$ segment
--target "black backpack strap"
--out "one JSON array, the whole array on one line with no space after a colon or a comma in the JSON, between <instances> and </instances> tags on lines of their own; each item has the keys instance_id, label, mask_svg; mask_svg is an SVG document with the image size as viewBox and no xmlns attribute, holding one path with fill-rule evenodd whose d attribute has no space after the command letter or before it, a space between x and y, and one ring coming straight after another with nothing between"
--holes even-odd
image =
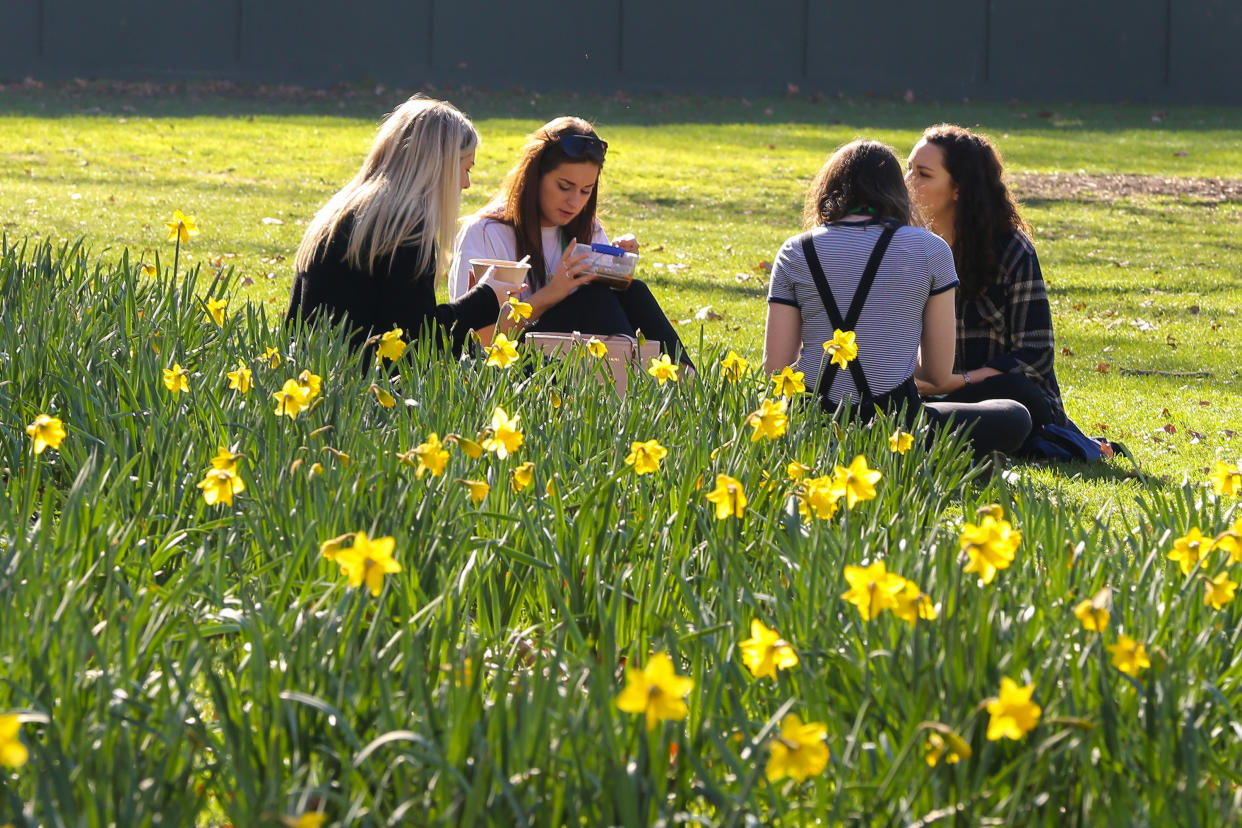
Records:
<instances>
[{"instance_id":1,"label":"black backpack strap","mask_svg":"<svg viewBox=\"0 0 1242 828\"><path fill-rule=\"evenodd\" d=\"M850 331L855 328L867 298L874 284L880 264L887 249L898 228L897 224L886 222L885 228L870 255L846 316L842 317L813 244L812 232L803 233L801 244L808 266L830 321L835 329ZM848 368L861 398L860 405L867 404L873 398L859 359L848 362ZM820 375L815 385L816 391L826 400L839 368L837 364L821 362Z\"/></svg>"}]
</instances>

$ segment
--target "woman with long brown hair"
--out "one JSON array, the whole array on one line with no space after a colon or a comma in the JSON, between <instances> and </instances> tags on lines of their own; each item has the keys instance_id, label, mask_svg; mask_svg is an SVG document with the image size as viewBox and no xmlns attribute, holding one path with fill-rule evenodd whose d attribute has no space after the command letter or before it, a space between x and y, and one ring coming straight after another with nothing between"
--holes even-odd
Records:
<instances>
[{"instance_id":1,"label":"woman with long brown hair","mask_svg":"<svg viewBox=\"0 0 1242 828\"><path fill-rule=\"evenodd\" d=\"M1005 184L1001 156L987 138L958 126L943 124L927 128L909 156L905 181L929 228L950 245L960 282L957 297L956 359L952 375L945 382L921 384L920 390L946 400L968 402L989 399L1012 399L1028 408L1035 430L1045 425L1064 425L1068 423L1055 374L1051 313L1039 262L1017 203Z\"/></svg>"},{"instance_id":2,"label":"woman with long brown hair","mask_svg":"<svg viewBox=\"0 0 1242 828\"><path fill-rule=\"evenodd\" d=\"M585 334L635 336L639 330L648 340L659 341L667 352L689 364L683 345L648 287L635 278L627 288L618 290L593 281L584 256L571 253L575 242L608 244L608 238L597 216L599 181L608 147L590 123L578 117L561 117L544 124L529 136L514 167L509 171L497 196L483 209L465 220L456 240L449 280L450 297L463 296L470 286L470 259L518 260L529 255L528 294L521 298L532 306L532 329L546 331L577 331ZM631 234L614 239L612 245L637 254L638 243Z\"/></svg>"},{"instance_id":3,"label":"woman with long brown hair","mask_svg":"<svg viewBox=\"0 0 1242 828\"><path fill-rule=\"evenodd\" d=\"M826 410L833 411L846 399L864 420L877 410L904 411L910 421L922 408L933 423L975 424L971 439L977 456L1016 450L1026 436L1031 422L1023 406L1006 400L969 404L920 402L915 381L940 386L950 378L954 349L954 289L958 283L951 252L945 241L912 223L910 202L898 159L888 147L873 141L853 141L834 152L812 182L805 201L803 233L788 240L774 257L764 347L764 369L773 373L795 364ZM829 349L844 339L852 341L857 353L843 368L829 360Z\"/></svg>"}]
</instances>

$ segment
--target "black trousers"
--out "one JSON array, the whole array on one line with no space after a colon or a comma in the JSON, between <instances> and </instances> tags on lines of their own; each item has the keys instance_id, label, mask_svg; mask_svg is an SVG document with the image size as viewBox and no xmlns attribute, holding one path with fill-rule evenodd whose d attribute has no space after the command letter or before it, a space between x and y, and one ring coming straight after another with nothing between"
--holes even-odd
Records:
<instances>
[{"instance_id":1,"label":"black trousers","mask_svg":"<svg viewBox=\"0 0 1242 828\"><path fill-rule=\"evenodd\" d=\"M1039 387L1023 373L1005 373L966 385L956 391L939 398L945 402L960 403L975 403L988 400L1011 400L1022 404L1029 412L1033 430L1037 430L1045 425L1053 424L1062 425Z\"/></svg>"},{"instance_id":2,"label":"black trousers","mask_svg":"<svg viewBox=\"0 0 1242 828\"><path fill-rule=\"evenodd\" d=\"M891 412L904 410L907 425L912 424L919 411L923 411L934 430L970 425L969 439L976 460L986 460L994 450L1013 455L1022 445L1031 431L1033 419L1024 405L1011 399L990 399L974 402L922 401L918 396L913 377L895 388L878 396L860 406L856 414L860 420L869 420L877 410ZM821 399L821 405L831 411L830 404Z\"/></svg>"},{"instance_id":3,"label":"black trousers","mask_svg":"<svg viewBox=\"0 0 1242 828\"><path fill-rule=\"evenodd\" d=\"M580 286L572 294L545 313L531 329L536 331L557 332L577 331L589 335L622 335L634 337L640 329L647 340L660 342L665 352L680 362L693 366L681 340L646 284L636 278L626 290L615 290L602 284L592 283Z\"/></svg>"}]
</instances>

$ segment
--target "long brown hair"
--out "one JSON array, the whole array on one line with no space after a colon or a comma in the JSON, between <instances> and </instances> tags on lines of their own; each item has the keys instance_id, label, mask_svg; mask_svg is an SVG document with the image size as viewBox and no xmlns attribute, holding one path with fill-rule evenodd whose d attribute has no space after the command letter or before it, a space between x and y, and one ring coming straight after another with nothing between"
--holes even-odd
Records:
<instances>
[{"instance_id":1,"label":"long brown hair","mask_svg":"<svg viewBox=\"0 0 1242 828\"><path fill-rule=\"evenodd\" d=\"M1015 232L1029 233L1029 226L1020 214L1019 205L1005 184L1001 155L988 138L956 125L942 124L927 128L921 138L941 148L944 154L944 166L957 190L952 247L957 273L961 283L960 296L975 297L985 288L996 281L999 265L998 256Z\"/></svg>"},{"instance_id":2,"label":"long brown hair","mask_svg":"<svg viewBox=\"0 0 1242 828\"><path fill-rule=\"evenodd\" d=\"M804 229L837 221L849 215L862 213L908 225L912 215L909 195L903 179L902 166L892 149L881 143L867 140L856 140L838 148L814 177L807 194L803 214Z\"/></svg>"},{"instance_id":3,"label":"long brown hair","mask_svg":"<svg viewBox=\"0 0 1242 828\"><path fill-rule=\"evenodd\" d=\"M589 121L576 117L558 117L542 126L529 136L514 167L509 171L496 198L481 211L481 215L507 223L515 229L517 258L530 255L532 285L539 288L546 280L547 268L543 256L539 198L541 177L564 164L586 161L603 166L603 154L570 156L558 141L569 134L599 138ZM563 228L565 238L575 238L588 245L593 235L598 199L598 175L595 186L581 212Z\"/></svg>"}]
</instances>

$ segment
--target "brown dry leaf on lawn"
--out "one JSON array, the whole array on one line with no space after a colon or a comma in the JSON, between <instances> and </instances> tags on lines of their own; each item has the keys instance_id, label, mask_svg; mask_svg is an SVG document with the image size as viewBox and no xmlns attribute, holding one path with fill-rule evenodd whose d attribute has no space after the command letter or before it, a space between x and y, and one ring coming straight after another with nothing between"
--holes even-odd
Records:
<instances>
[{"instance_id":1,"label":"brown dry leaf on lawn","mask_svg":"<svg viewBox=\"0 0 1242 828\"><path fill-rule=\"evenodd\" d=\"M1162 428L1163 431L1170 434L1176 434L1178 430L1174 424L1170 423L1166 423Z\"/></svg>"},{"instance_id":2,"label":"brown dry leaf on lawn","mask_svg":"<svg viewBox=\"0 0 1242 828\"><path fill-rule=\"evenodd\" d=\"M1206 440L1206 435L1197 431L1189 430L1186 432L1191 438L1189 442L1192 444L1200 443Z\"/></svg>"},{"instance_id":3,"label":"brown dry leaf on lawn","mask_svg":"<svg viewBox=\"0 0 1242 828\"><path fill-rule=\"evenodd\" d=\"M1061 350L1061 355L1067 357L1072 357L1073 353L1071 349L1067 347L1063 347Z\"/></svg>"},{"instance_id":4,"label":"brown dry leaf on lawn","mask_svg":"<svg viewBox=\"0 0 1242 828\"><path fill-rule=\"evenodd\" d=\"M766 272L771 270L772 264L771 262L765 260L760 262L752 268L753 270Z\"/></svg>"},{"instance_id":5,"label":"brown dry leaf on lawn","mask_svg":"<svg viewBox=\"0 0 1242 828\"><path fill-rule=\"evenodd\" d=\"M752 274L748 273L738 272L734 274L734 280L740 283L748 281L752 278Z\"/></svg>"},{"instance_id":6,"label":"brown dry leaf on lawn","mask_svg":"<svg viewBox=\"0 0 1242 828\"><path fill-rule=\"evenodd\" d=\"M724 319L723 315L717 312L709 305L701 308L696 312L694 318L700 321L718 321Z\"/></svg>"},{"instance_id":7,"label":"brown dry leaf on lawn","mask_svg":"<svg viewBox=\"0 0 1242 828\"><path fill-rule=\"evenodd\" d=\"M1111 368L1110 363L1100 361L1097 365L1096 371L1100 373L1107 373Z\"/></svg>"}]
</instances>

